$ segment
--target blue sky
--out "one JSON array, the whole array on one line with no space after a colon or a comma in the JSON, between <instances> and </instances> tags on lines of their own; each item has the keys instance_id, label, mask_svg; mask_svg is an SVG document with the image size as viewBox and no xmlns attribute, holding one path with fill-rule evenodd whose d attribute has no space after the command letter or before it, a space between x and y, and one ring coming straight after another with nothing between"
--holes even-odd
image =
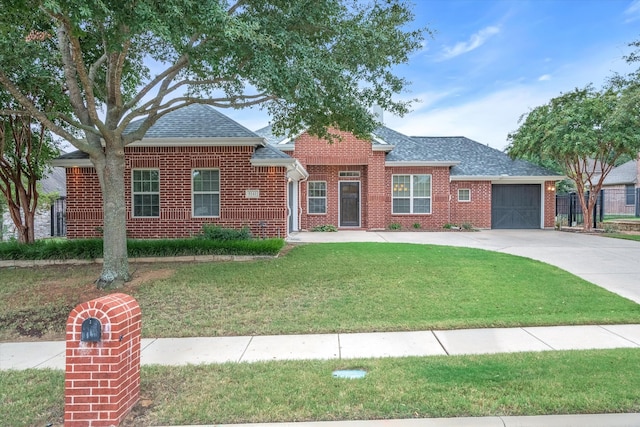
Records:
<instances>
[{"instance_id":1,"label":"blue sky","mask_svg":"<svg viewBox=\"0 0 640 427\"><path fill-rule=\"evenodd\" d=\"M401 118L385 114L385 125L411 136L465 136L501 150L507 146L507 134L518 128L518 119L522 114L560 94L591 83L599 88L614 71L624 73L632 70L621 57L630 52L629 43L640 38L640 0L414 0L415 26L428 26L435 34L426 39L422 50L411 57L409 63L398 67L395 71L412 82L408 93L399 94L399 99L418 99L411 113ZM270 118L258 109L238 111L222 111L250 129L255 130L268 124Z\"/></svg>"}]
</instances>

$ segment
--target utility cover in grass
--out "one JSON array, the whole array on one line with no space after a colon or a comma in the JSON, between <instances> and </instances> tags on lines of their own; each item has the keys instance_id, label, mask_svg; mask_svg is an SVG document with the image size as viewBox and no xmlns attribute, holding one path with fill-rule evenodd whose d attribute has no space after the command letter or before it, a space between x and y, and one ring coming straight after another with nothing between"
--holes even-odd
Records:
<instances>
[{"instance_id":1,"label":"utility cover in grass","mask_svg":"<svg viewBox=\"0 0 640 427\"><path fill-rule=\"evenodd\" d=\"M333 371L333 377L335 378L356 379L360 379L365 377L367 373L365 370L359 369L354 369L352 370L339 370Z\"/></svg>"}]
</instances>

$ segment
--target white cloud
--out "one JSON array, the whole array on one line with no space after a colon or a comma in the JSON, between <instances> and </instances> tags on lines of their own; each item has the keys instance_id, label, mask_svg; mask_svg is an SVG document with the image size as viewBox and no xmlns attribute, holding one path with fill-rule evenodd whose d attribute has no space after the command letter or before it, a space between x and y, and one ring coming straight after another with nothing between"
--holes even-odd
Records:
<instances>
[{"instance_id":1,"label":"white cloud","mask_svg":"<svg viewBox=\"0 0 640 427\"><path fill-rule=\"evenodd\" d=\"M471 36L468 41L456 43L453 47L445 47L441 60L447 60L469 52L476 49L484 44L492 36L499 33L500 31L499 27L495 26L490 26L485 28L484 28Z\"/></svg>"},{"instance_id":2,"label":"white cloud","mask_svg":"<svg viewBox=\"0 0 640 427\"><path fill-rule=\"evenodd\" d=\"M492 93L480 98L449 107L424 111L416 111L402 118L390 117L387 126L407 135L414 136L464 136L502 151L506 147L508 133L517 130L519 117L531 109L548 101L550 97L558 95L533 90L526 86L516 86L505 90Z\"/></svg>"},{"instance_id":3,"label":"white cloud","mask_svg":"<svg viewBox=\"0 0 640 427\"><path fill-rule=\"evenodd\" d=\"M625 21L625 23L633 22L634 21L640 19L640 0L634 0L627 8L624 13L627 17Z\"/></svg>"},{"instance_id":4,"label":"white cloud","mask_svg":"<svg viewBox=\"0 0 640 427\"><path fill-rule=\"evenodd\" d=\"M551 80L551 75L549 74L544 74L538 78L538 81L547 81Z\"/></svg>"}]
</instances>

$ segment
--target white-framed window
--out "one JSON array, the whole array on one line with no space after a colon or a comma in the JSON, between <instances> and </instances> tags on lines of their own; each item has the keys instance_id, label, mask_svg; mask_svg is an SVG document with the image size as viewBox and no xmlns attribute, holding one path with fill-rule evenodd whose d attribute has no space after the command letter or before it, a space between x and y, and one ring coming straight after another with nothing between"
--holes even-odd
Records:
<instances>
[{"instance_id":1,"label":"white-framed window","mask_svg":"<svg viewBox=\"0 0 640 427\"><path fill-rule=\"evenodd\" d=\"M461 202L470 202L471 200L470 189L458 189L458 201Z\"/></svg>"},{"instance_id":2,"label":"white-framed window","mask_svg":"<svg viewBox=\"0 0 640 427\"><path fill-rule=\"evenodd\" d=\"M218 169L192 169L192 215L195 217L218 217L220 214L220 174Z\"/></svg>"},{"instance_id":3,"label":"white-framed window","mask_svg":"<svg viewBox=\"0 0 640 427\"><path fill-rule=\"evenodd\" d=\"M307 196L308 208L308 214L326 214L327 210L327 183L324 181L308 181L308 192Z\"/></svg>"},{"instance_id":4,"label":"white-framed window","mask_svg":"<svg viewBox=\"0 0 640 427\"><path fill-rule=\"evenodd\" d=\"M132 193L133 217L159 217L160 197L160 178L158 169L132 169Z\"/></svg>"},{"instance_id":5,"label":"white-framed window","mask_svg":"<svg viewBox=\"0 0 640 427\"><path fill-rule=\"evenodd\" d=\"M431 174L417 174L415 175L392 175L392 214L431 214Z\"/></svg>"}]
</instances>

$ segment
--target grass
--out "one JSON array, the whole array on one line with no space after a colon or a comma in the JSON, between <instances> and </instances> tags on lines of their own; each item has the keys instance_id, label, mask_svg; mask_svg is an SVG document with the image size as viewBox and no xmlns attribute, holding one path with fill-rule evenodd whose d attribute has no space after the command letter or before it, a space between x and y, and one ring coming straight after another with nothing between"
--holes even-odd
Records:
<instances>
[{"instance_id":1,"label":"grass","mask_svg":"<svg viewBox=\"0 0 640 427\"><path fill-rule=\"evenodd\" d=\"M637 368L640 350L636 349L502 354L498 355L387 359L366 359L347 361L300 361L170 367L142 367L141 400L123 426L167 425L332 420L478 416L640 412L640 396L636 387L640 382L640 372ZM0 416L4 424L14 426L42 425L61 421L63 405L63 372L46 370L0 371ZM334 379L331 375L332 370L356 367L368 371L367 378L359 380Z\"/></svg>"},{"instance_id":2,"label":"grass","mask_svg":"<svg viewBox=\"0 0 640 427\"><path fill-rule=\"evenodd\" d=\"M377 243L342 243L298 246L281 258L240 263L229 262L194 264L149 265L145 271L135 273L143 281L130 284L123 290L138 299L143 313L143 337L162 337L257 335L310 333L389 331L572 324L640 323L640 306L555 267L530 259L476 249L425 245ZM98 268L66 266L19 270L0 269L0 340L16 339L16 323L41 323L62 332L69 308L96 295L87 277L97 277Z\"/></svg>"},{"instance_id":3,"label":"grass","mask_svg":"<svg viewBox=\"0 0 640 427\"><path fill-rule=\"evenodd\" d=\"M640 234L634 234L614 233L606 233L602 235L605 237L617 238L620 239L631 240L640 242Z\"/></svg>"},{"instance_id":4,"label":"grass","mask_svg":"<svg viewBox=\"0 0 640 427\"><path fill-rule=\"evenodd\" d=\"M476 249L404 244L353 243L298 246L280 258L247 262L134 265L134 280L123 290L137 298L143 310L143 336L162 337L438 329L475 327L607 323L640 323L640 306L554 267L530 259ZM267 422L318 420L633 412L640 411L638 349L503 354L478 356L274 362L173 367L143 367L141 400L122 427L181 424ZM27 269L0 269L0 339L14 339L22 331L39 330L62 334L69 310L77 304L102 294L90 281L99 274L99 266L64 266ZM50 370L0 371L0 418L5 425L24 426L62 423L64 399L64 372ZM369 373L363 380L341 380L330 377L333 369L362 368Z\"/></svg>"}]
</instances>

